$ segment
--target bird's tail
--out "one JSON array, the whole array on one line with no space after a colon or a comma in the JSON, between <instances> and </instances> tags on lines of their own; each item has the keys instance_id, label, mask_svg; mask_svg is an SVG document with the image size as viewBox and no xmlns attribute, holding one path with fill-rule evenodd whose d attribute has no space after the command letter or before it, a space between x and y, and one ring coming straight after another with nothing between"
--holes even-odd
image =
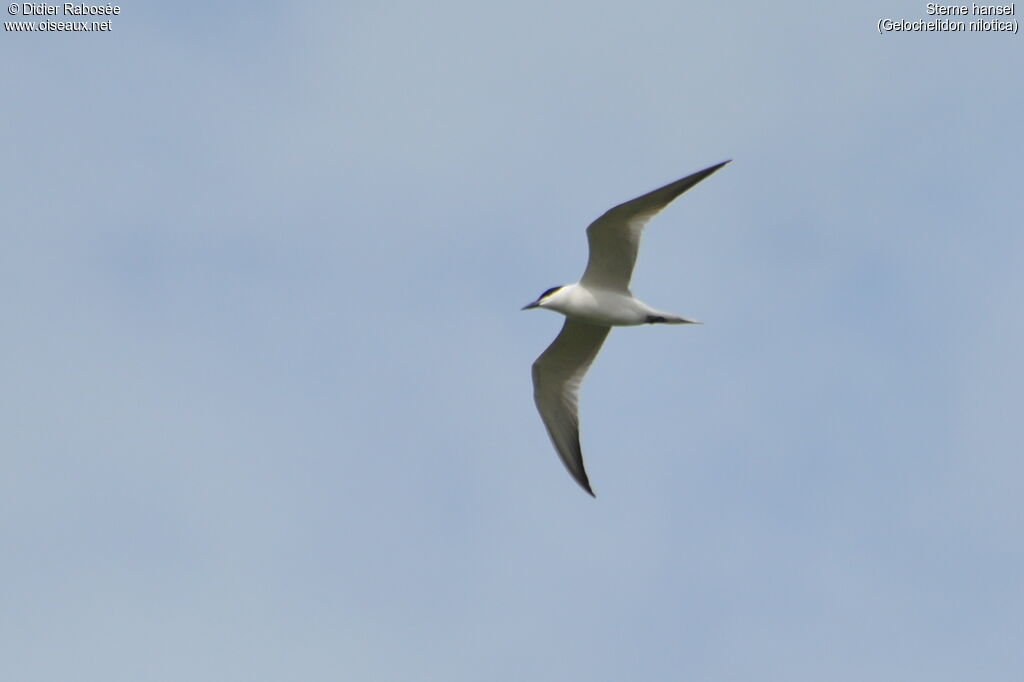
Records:
<instances>
[{"instance_id":1,"label":"bird's tail","mask_svg":"<svg viewBox=\"0 0 1024 682\"><path fill-rule=\"evenodd\" d=\"M701 321L683 317L669 313L658 313L658 314L647 315L647 324L654 324L661 323L668 324L703 324Z\"/></svg>"}]
</instances>

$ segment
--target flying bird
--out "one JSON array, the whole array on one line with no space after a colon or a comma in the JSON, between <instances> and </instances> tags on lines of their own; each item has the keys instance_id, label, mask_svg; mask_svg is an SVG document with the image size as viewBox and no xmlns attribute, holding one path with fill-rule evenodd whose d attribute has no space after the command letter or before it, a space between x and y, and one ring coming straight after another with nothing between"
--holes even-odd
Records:
<instances>
[{"instance_id":1,"label":"flying bird","mask_svg":"<svg viewBox=\"0 0 1024 682\"><path fill-rule=\"evenodd\" d=\"M554 311L566 316L561 332L532 365L535 403L556 451L570 474L587 493L594 496L584 465L579 439L578 392L583 378L599 351L611 327L647 324L692 324L698 321L653 308L633 296L629 286L643 229L649 220L677 197L727 164L727 160L612 208L586 228L590 255L580 282L549 288L522 310L540 308Z\"/></svg>"}]
</instances>

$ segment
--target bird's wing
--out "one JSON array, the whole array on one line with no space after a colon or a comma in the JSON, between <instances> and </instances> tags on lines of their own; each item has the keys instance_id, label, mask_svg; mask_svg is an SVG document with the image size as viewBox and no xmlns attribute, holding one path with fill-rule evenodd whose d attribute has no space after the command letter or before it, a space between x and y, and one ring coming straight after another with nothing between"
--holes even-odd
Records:
<instances>
[{"instance_id":1,"label":"bird's wing","mask_svg":"<svg viewBox=\"0 0 1024 682\"><path fill-rule=\"evenodd\" d=\"M532 367L535 403L553 444L567 469L574 478L589 494L594 495L585 470L579 439L578 412L578 392L582 379L602 346L610 328L567 318L561 332L545 351L537 358Z\"/></svg>"},{"instance_id":2,"label":"bird's wing","mask_svg":"<svg viewBox=\"0 0 1024 682\"><path fill-rule=\"evenodd\" d=\"M644 227L650 219L676 198L730 161L726 161L700 171L610 209L588 227L589 260L581 281L584 286L627 292L637 254L640 239Z\"/></svg>"}]
</instances>

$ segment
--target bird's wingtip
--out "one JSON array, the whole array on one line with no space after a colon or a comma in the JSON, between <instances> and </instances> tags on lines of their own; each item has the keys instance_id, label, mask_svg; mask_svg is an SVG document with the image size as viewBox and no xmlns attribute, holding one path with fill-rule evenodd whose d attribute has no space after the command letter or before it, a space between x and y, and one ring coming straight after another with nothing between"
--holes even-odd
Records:
<instances>
[{"instance_id":1,"label":"bird's wingtip","mask_svg":"<svg viewBox=\"0 0 1024 682\"><path fill-rule=\"evenodd\" d=\"M581 472L581 475L577 477L573 476L577 482L584 491L588 493L591 497L596 498L596 495L593 491L588 478L585 472Z\"/></svg>"}]
</instances>

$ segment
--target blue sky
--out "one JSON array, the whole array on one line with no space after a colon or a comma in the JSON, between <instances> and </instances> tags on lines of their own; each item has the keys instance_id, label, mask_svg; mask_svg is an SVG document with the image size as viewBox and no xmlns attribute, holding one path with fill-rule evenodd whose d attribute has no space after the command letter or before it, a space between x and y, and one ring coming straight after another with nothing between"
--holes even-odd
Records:
<instances>
[{"instance_id":1,"label":"blue sky","mask_svg":"<svg viewBox=\"0 0 1024 682\"><path fill-rule=\"evenodd\" d=\"M0 678L15 680L139 681L188 680L1008 680L1024 673L1024 516L1021 499L1024 255L1020 122L1024 119L1020 37L1004 34L876 33L878 18L925 19L924 3L809 5L634 3L277 3L192 7L157 2L124 5L109 34L3 33L4 89L0 191L4 199L0 518ZM533 407L528 367L561 326L554 314L518 310L547 287L576 280L585 262L584 227L609 206L726 158L735 160L653 220L646 234L632 288L652 305L705 321L704 327L623 329L613 332L582 388L583 445L597 500L582 493L561 467Z\"/></svg>"}]
</instances>

